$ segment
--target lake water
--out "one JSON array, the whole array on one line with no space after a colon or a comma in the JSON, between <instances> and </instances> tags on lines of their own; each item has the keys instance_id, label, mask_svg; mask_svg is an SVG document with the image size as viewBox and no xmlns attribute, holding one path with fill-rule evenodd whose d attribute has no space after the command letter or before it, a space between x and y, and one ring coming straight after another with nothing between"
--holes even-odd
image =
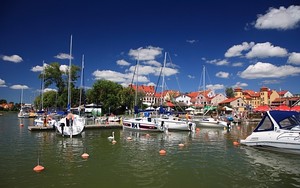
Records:
<instances>
[{"instance_id":1,"label":"lake water","mask_svg":"<svg viewBox=\"0 0 300 188\"><path fill-rule=\"evenodd\" d=\"M70 138L62 138L53 131L41 132L31 132L27 129L29 125L33 125L33 119L18 119L16 113L8 113L0 117L0 187L112 187L132 188L137 187L147 188L218 187L300 187L300 155L278 153L239 146L234 146L233 142L250 134L255 125L246 125L233 126L231 130L201 128L196 133L182 132L156 133L149 133L125 131L121 129L104 129L85 130L82 137ZM44 171L38 173L32 170L38 163L39 158L39 164L45 167ZM113 130L117 144L113 144L106 138L111 135ZM86 152L91 156L87 159L82 159L81 155ZM166 150L166 155L162 156L158 153L162 149ZM184 147L179 147L178 143L183 143ZM20 126L21 122L25 126ZM131 140L126 139L130 136Z\"/></svg>"}]
</instances>

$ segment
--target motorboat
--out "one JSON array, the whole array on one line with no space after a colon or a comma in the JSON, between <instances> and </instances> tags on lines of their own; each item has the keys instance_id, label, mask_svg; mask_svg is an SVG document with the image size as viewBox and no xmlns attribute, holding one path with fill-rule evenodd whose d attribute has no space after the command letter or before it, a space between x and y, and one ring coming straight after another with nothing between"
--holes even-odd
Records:
<instances>
[{"instance_id":1,"label":"motorboat","mask_svg":"<svg viewBox=\"0 0 300 188\"><path fill-rule=\"evenodd\" d=\"M148 131L161 132L165 131L165 128L163 124L159 124L159 123L156 118L146 117L138 117L134 118L126 119L126 118L122 121L123 129L127 129L141 131Z\"/></svg>"},{"instance_id":2,"label":"motorboat","mask_svg":"<svg viewBox=\"0 0 300 188\"><path fill-rule=\"evenodd\" d=\"M250 135L245 139L240 140L241 145L260 147L281 151L293 152L300 153L300 113L295 111L285 111L274 110L270 111L267 111L260 122Z\"/></svg>"},{"instance_id":3,"label":"motorboat","mask_svg":"<svg viewBox=\"0 0 300 188\"><path fill-rule=\"evenodd\" d=\"M199 120L199 126L204 127L210 127L223 128L227 128L230 124L230 123L224 120L217 118L207 117L205 117Z\"/></svg>"},{"instance_id":4,"label":"motorboat","mask_svg":"<svg viewBox=\"0 0 300 188\"><path fill-rule=\"evenodd\" d=\"M196 124L189 119L185 120L178 118L180 117L167 116L163 116L159 118L157 118L157 122L161 125L165 127L165 130L172 131L190 131L195 132L196 126Z\"/></svg>"},{"instance_id":5,"label":"motorboat","mask_svg":"<svg viewBox=\"0 0 300 188\"><path fill-rule=\"evenodd\" d=\"M56 124L57 121L50 116L48 115L44 116L41 116L37 117L34 121L34 126L43 127L55 128Z\"/></svg>"},{"instance_id":6,"label":"motorboat","mask_svg":"<svg viewBox=\"0 0 300 188\"><path fill-rule=\"evenodd\" d=\"M85 121L84 117L80 117L79 115L71 113L70 113L65 117L61 118L56 124L56 130L63 136L67 136L71 137L79 135L83 132L85 125Z\"/></svg>"}]
</instances>

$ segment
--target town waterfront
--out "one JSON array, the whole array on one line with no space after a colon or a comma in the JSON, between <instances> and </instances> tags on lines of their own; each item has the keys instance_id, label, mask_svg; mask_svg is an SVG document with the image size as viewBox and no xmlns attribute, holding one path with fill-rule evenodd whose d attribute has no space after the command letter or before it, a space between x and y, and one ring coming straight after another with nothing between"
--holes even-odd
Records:
<instances>
[{"instance_id":1,"label":"town waterfront","mask_svg":"<svg viewBox=\"0 0 300 188\"><path fill-rule=\"evenodd\" d=\"M0 118L0 151L1 155L0 166L0 187L120 187L124 188L141 187L159 187L163 188L172 187L300 187L300 155L279 153L240 146L234 146L233 142L250 134L256 124L244 124L232 126L231 130L201 128L196 133L184 132L150 133L125 131L121 129L101 129L85 130L81 137L71 138L66 138L56 135L55 131L33 132L27 130L28 126L33 125L33 119L18 119L16 113L4 113ZM41 165L45 167L44 171L38 173L32 170L38 163L38 158ZM111 135L113 130L115 134L116 144L112 144L107 138ZM90 156L87 160L80 156L86 151ZM166 150L166 155L162 156L158 153L162 149ZM183 143L184 147L179 147L178 143Z\"/></svg>"}]
</instances>

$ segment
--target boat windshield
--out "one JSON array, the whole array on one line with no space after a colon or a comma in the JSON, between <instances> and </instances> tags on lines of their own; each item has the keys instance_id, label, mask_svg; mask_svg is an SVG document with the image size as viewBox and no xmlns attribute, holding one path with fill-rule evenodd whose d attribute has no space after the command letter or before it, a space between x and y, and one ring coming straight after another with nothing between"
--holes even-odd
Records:
<instances>
[{"instance_id":1,"label":"boat windshield","mask_svg":"<svg viewBox=\"0 0 300 188\"><path fill-rule=\"evenodd\" d=\"M254 131L254 132L265 131L269 131L274 129L273 123L272 122L268 116L264 116L264 117L260 123Z\"/></svg>"},{"instance_id":2,"label":"boat windshield","mask_svg":"<svg viewBox=\"0 0 300 188\"><path fill-rule=\"evenodd\" d=\"M293 115L294 116L287 117L289 118L284 119L281 121L279 123L282 129L290 129L296 126L299 126L300 124L300 122L299 117L297 117Z\"/></svg>"}]
</instances>

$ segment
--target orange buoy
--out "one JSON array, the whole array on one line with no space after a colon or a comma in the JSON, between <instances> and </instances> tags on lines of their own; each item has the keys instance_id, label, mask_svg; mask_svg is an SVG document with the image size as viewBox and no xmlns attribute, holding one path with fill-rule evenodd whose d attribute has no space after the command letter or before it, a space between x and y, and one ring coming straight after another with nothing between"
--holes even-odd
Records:
<instances>
[{"instance_id":1,"label":"orange buoy","mask_svg":"<svg viewBox=\"0 0 300 188\"><path fill-rule=\"evenodd\" d=\"M240 126L237 126L237 129L240 130Z\"/></svg>"},{"instance_id":2,"label":"orange buoy","mask_svg":"<svg viewBox=\"0 0 300 188\"><path fill-rule=\"evenodd\" d=\"M20 126L23 127L25 125L21 123Z\"/></svg>"},{"instance_id":3,"label":"orange buoy","mask_svg":"<svg viewBox=\"0 0 300 188\"><path fill-rule=\"evenodd\" d=\"M36 166L32 169L36 172L40 172L44 170L45 168L43 166L39 165Z\"/></svg>"},{"instance_id":4,"label":"orange buoy","mask_svg":"<svg viewBox=\"0 0 300 188\"><path fill-rule=\"evenodd\" d=\"M146 134L146 137L150 137L150 134Z\"/></svg>"},{"instance_id":5,"label":"orange buoy","mask_svg":"<svg viewBox=\"0 0 300 188\"><path fill-rule=\"evenodd\" d=\"M200 131L200 128L196 128L196 131Z\"/></svg>"},{"instance_id":6,"label":"orange buoy","mask_svg":"<svg viewBox=\"0 0 300 188\"><path fill-rule=\"evenodd\" d=\"M89 154L85 153L84 153L80 156L84 159L87 159L89 156Z\"/></svg>"},{"instance_id":7,"label":"orange buoy","mask_svg":"<svg viewBox=\"0 0 300 188\"><path fill-rule=\"evenodd\" d=\"M116 144L117 142L118 141L114 140L113 139L112 144Z\"/></svg>"},{"instance_id":8,"label":"orange buoy","mask_svg":"<svg viewBox=\"0 0 300 188\"><path fill-rule=\"evenodd\" d=\"M239 144L239 142L235 141L233 143L234 146L238 146Z\"/></svg>"},{"instance_id":9,"label":"orange buoy","mask_svg":"<svg viewBox=\"0 0 300 188\"><path fill-rule=\"evenodd\" d=\"M166 151L162 149L162 150L159 151L159 154L162 155L166 155Z\"/></svg>"},{"instance_id":10,"label":"orange buoy","mask_svg":"<svg viewBox=\"0 0 300 188\"><path fill-rule=\"evenodd\" d=\"M183 143L179 143L178 146L180 147L184 147L184 144Z\"/></svg>"}]
</instances>

